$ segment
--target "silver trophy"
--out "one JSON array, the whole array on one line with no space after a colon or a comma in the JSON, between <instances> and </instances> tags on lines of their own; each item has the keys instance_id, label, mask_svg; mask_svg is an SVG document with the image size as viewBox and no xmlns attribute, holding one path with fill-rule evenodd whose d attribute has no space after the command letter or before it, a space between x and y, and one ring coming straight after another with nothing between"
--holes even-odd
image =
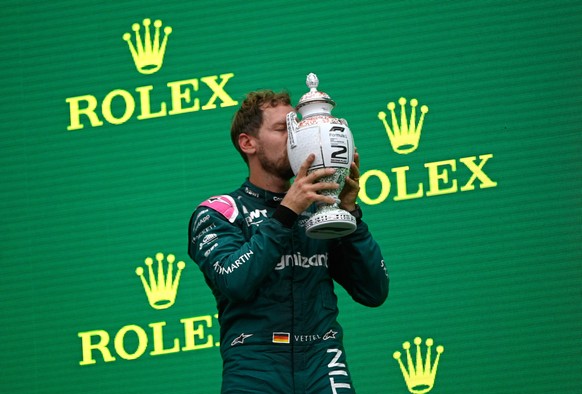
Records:
<instances>
[{"instance_id":1,"label":"silver trophy","mask_svg":"<svg viewBox=\"0 0 582 394\"><path fill-rule=\"evenodd\" d=\"M339 189L322 191L321 194L334 197L336 201L333 205L319 204L315 214L306 223L306 233L310 238L325 239L340 237L350 234L356 229L356 219L348 212L339 208L339 195L345 184L345 179L349 174L354 152L354 144L352 134L345 120L331 116L331 111L336 103L325 93L317 90L319 81L316 75L312 73L307 76L306 84L311 90L302 96L296 108L302 118L299 122L295 112L287 113L288 140L287 149L290 162L293 171L296 175L302 164L311 153L315 154L315 160L309 169L308 173L321 168L335 168L336 172L332 175L320 178L320 182L335 182L339 184Z\"/></svg>"}]
</instances>

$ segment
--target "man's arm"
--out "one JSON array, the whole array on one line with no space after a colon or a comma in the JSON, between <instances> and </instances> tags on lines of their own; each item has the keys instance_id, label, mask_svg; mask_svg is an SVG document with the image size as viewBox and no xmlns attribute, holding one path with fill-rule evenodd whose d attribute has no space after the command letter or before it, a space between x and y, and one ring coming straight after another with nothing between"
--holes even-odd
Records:
<instances>
[{"instance_id":1,"label":"man's arm","mask_svg":"<svg viewBox=\"0 0 582 394\"><path fill-rule=\"evenodd\" d=\"M217 206L216 198L207 200L197 208L192 217L189 230L189 255L197 263L214 290L216 290L233 301L245 301L251 299L260 285L273 270L279 261L281 256L290 243L292 229L281 222L293 222L296 216L290 218L278 209L275 213L273 218L269 218L253 236L247 242L240 227L240 217L234 213L238 212L235 202L230 196L220 196L222 206Z\"/></svg>"},{"instance_id":2,"label":"man's arm","mask_svg":"<svg viewBox=\"0 0 582 394\"><path fill-rule=\"evenodd\" d=\"M331 197L318 194L317 191L339 187L336 183L317 182L320 178L332 174L334 169L319 169L307 175L308 167L313 163L315 156L310 154L301 167L291 187L271 218L261 225L260 230L247 241L244 236L238 216L238 208L233 198L227 195L214 197L202 203L193 214L189 229L189 255L200 267L205 276L215 290L219 291L228 298L235 301L243 301L251 299L260 285L273 270L286 250L290 248L292 226L300 213L316 201L334 203Z\"/></svg>"},{"instance_id":3,"label":"man's arm","mask_svg":"<svg viewBox=\"0 0 582 394\"><path fill-rule=\"evenodd\" d=\"M333 278L345 288L355 301L368 306L379 306L386 300L389 288L389 278L386 266L378 244L373 238L366 224L359 218L357 222L357 228L353 233L332 243L330 255L330 271ZM345 185L340 195L340 207L348 211L354 211L356 207L356 201L359 190L359 155L356 151L354 155L354 161L351 165L349 177L345 179Z\"/></svg>"},{"instance_id":4,"label":"man's arm","mask_svg":"<svg viewBox=\"0 0 582 394\"><path fill-rule=\"evenodd\" d=\"M355 301L364 305L374 307L382 305L388 296L389 288L389 277L386 265L379 246L370 233L366 224L360 221L356 230L351 234L332 243L330 250L330 271L332 278L342 285Z\"/></svg>"}]
</instances>

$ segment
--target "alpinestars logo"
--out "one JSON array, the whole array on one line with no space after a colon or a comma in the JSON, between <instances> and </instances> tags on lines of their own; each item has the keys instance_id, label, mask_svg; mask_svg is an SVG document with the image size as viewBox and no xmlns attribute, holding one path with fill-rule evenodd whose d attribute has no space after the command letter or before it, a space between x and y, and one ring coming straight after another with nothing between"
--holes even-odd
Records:
<instances>
[{"instance_id":1,"label":"alpinestars logo","mask_svg":"<svg viewBox=\"0 0 582 394\"><path fill-rule=\"evenodd\" d=\"M373 169L363 172L360 178L360 190L358 197L364 204L375 205L385 202L392 194L392 200L396 202L481 189L493 188L497 186L497 182L489 175L488 170L485 166L493 157L490 153L424 163L424 169L412 168L408 165L392 168L387 172L381 169ZM391 125L388 121L388 114L382 110L378 114L378 118L384 127L393 152L402 155L408 155L417 151L420 145L421 134L425 128L425 118L429 110L427 105L420 106L420 114L416 113L420 101L415 98L410 100L410 113L406 107L408 100L402 96L398 101L400 108L400 119L396 113L396 105L393 101L388 103L387 107L390 112ZM409 179L423 179L420 183L413 182Z\"/></svg>"},{"instance_id":2,"label":"alpinestars logo","mask_svg":"<svg viewBox=\"0 0 582 394\"><path fill-rule=\"evenodd\" d=\"M323 340L335 339L336 337L337 332L332 330L330 330L323 336Z\"/></svg>"},{"instance_id":3,"label":"alpinestars logo","mask_svg":"<svg viewBox=\"0 0 582 394\"><path fill-rule=\"evenodd\" d=\"M254 335L255 334L246 334L242 333L239 337L235 338L231 343L231 346L234 346L238 344L244 344L245 339L246 339Z\"/></svg>"},{"instance_id":4,"label":"alpinestars logo","mask_svg":"<svg viewBox=\"0 0 582 394\"><path fill-rule=\"evenodd\" d=\"M150 84L136 87L133 92L123 89L113 89L103 97L87 94L66 98L70 119L67 127L69 131L80 130L86 127L93 128L108 125L121 125L133 119L140 121L163 117L217 109L220 102L220 108L234 106L238 104L226 90L227 84L236 74L229 72L216 75L197 77L188 77L180 80L167 82L162 88ZM169 38L180 35L170 26L166 26L162 29L163 22L157 18L152 24L150 17L142 20L143 32L139 23L132 23L133 35L126 31L121 38L126 42L135 67L140 74L150 75L160 71L167 57ZM159 99L162 94L165 98Z\"/></svg>"}]
</instances>

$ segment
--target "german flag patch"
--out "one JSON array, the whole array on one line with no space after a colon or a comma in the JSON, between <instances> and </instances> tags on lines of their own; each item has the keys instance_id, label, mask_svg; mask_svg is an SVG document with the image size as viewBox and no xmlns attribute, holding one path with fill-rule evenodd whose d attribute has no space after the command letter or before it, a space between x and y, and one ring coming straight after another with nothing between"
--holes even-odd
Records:
<instances>
[{"instance_id":1,"label":"german flag patch","mask_svg":"<svg viewBox=\"0 0 582 394\"><path fill-rule=\"evenodd\" d=\"M278 332L274 332L273 335L272 342L275 343L282 343L289 344L290 342L290 333Z\"/></svg>"}]
</instances>

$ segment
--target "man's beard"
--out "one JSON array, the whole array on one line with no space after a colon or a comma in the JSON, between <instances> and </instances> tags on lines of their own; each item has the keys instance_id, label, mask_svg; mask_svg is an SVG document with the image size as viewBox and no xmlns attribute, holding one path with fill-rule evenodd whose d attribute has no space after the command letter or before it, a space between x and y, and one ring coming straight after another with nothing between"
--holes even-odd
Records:
<instances>
[{"instance_id":1,"label":"man's beard","mask_svg":"<svg viewBox=\"0 0 582 394\"><path fill-rule=\"evenodd\" d=\"M282 179L288 180L292 178L294 174L292 170L286 153L284 156L276 160L269 159L266 155L264 150L260 148L257 153L260 162L265 171Z\"/></svg>"}]
</instances>

